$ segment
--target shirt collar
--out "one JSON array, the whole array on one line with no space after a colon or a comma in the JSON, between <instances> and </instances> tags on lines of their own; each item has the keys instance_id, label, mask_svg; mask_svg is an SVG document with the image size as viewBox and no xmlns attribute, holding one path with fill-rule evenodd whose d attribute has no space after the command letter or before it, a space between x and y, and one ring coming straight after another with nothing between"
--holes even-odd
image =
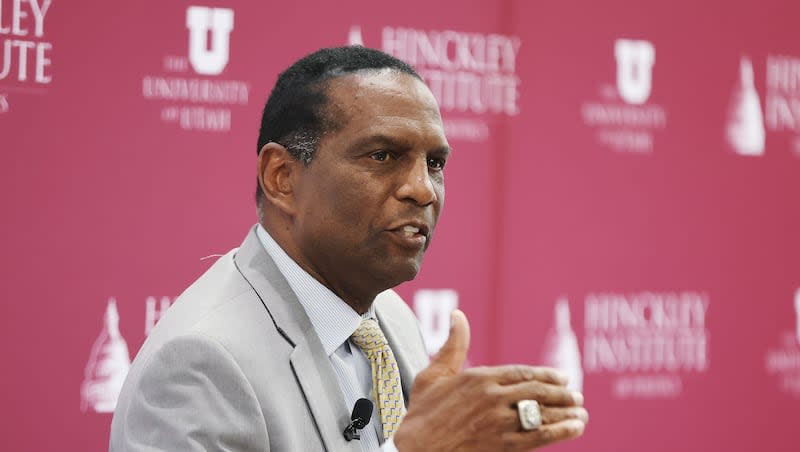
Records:
<instances>
[{"instance_id":1,"label":"shirt collar","mask_svg":"<svg viewBox=\"0 0 800 452\"><path fill-rule=\"evenodd\" d=\"M257 227L257 235L265 249L289 284L309 318L313 327L319 338L328 357L338 348L347 341L360 324L363 319L375 318L374 306L370 306L369 310L361 316L340 298L299 266L278 244L260 224Z\"/></svg>"}]
</instances>

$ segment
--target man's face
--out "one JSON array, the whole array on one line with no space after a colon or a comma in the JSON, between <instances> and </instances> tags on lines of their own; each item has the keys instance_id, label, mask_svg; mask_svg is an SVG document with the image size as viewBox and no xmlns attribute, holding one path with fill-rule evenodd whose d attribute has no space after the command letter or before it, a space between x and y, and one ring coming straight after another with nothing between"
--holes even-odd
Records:
<instances>
[{"instance_id":1,"label":"man's face","mask_svg":"<svg viewBox=\"0 0 800 452\"><path fill-rule=\"evenodd\" d=\"M296 212L292 234L300 253L299 262L343 298L354 297L385 289L414 278L419 270L424 252L429 244L444 201L443 169L449 150L437 104L429 89L417 79L409 75L387 70L351 74L331 80L326 91L341 128L322 137L311 165L300 169L294 189Z\"/></svg>"}]
</instances>

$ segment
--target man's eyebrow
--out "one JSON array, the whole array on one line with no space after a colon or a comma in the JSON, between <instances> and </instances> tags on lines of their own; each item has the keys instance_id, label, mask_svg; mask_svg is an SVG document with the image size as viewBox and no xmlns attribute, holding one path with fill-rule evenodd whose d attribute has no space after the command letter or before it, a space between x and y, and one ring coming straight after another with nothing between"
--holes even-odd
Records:
<instances>
[{"instance_id":1,"label":"man's eyebrow","mask_svg":"<svg viewBox=\"0 0 800 452\"><path fill-rule=\"evenodd\" d=\"M452 153L452 149L449 145L445 145L443 146L437 147L433 149L432 150L433 153L439 153L443 154L447 156Z\"/></svg>"},{"instance_id":2,"label":"man's eyebrow","mask_svg":"<svg viewBox=\"0 0 800 452\"><path fill-rule=\"evenodd\" d=\"M409 148L412 146L405 140L396 138L383 134L367 135L359 139L355 142L353 147L359 150L365 147L373 145L381 145L396 148Z\"/></svg>"},{"instance_id":3,"label":"man's eyebrow","mask_svg":"<svg viewBox=\"0 0 800 452\"><path fill-rule=\"evenodd\" d=\"M398 138L383 134L378 134L374 135L370 135L359 139L353 144L353 149L360 150L366 147L373 145L385 146L397 149L410 149L412 146L410 142L401 138ZM442 145L429 150L429 152L435 153L439 153L447 155L451 153L451 147L447 145Z\"/></svg>"}]
</instances>

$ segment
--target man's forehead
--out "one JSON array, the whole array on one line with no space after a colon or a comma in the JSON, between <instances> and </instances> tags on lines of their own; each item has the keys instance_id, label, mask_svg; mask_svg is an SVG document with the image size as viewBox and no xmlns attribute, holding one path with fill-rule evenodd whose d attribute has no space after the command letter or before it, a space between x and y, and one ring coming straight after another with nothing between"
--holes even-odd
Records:
<instances>
[{"instance_id":1,"label":"man's forehead","mask_svg":"<svg viewBox=\"0 0 800 452\"><path fill-rule=\"evenodd\" d=\"M413 75L402 72L392 68L362 70L344 75L331 80L328 86L329 95L340 98L338 101L357 100L367 96L394 96L414 98L439 110L435 99L430 91L424 83Z\"/></svg>"},{"instance_id":2,"label":"man's forehead","mask_svg":"<svg viewBox=\"0 0 800 452\"><path fill-rule=\"evenodd\" d=\"M352 139L358 137L393 137L396 141L402 139L407 141L412 139L412 135L424 141L439 141L444 143L430 146L438 148L447 147L441 117L436 99L424 83L415 76L392 69L366 70L341 76L331 80L327 88L328 112L338 125L337 130L327 138L337 136Z\"/></svg>"}]
</instances>

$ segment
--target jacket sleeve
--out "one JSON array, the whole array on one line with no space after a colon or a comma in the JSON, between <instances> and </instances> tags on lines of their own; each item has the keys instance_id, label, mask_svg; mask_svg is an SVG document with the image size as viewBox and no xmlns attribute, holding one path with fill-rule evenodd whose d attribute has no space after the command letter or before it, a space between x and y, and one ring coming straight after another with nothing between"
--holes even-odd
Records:
<instances>
[{"instance_id":1,"label":"jacket sleeve","mask_svg":"<svg viewBox=\"0 0 800 452\"><path fill-rule=\"evenodd\" d=\"M177 337L161 347L145 365L125 413L115 413L123 416L120 442L112 443L111 452L160 450L178 452L185 451L269 451L269 441L266 424L255 393L231 354L217 341L199 334ZM115 449L114 444L121 448Z\"/></svg>"}]
</instances>

